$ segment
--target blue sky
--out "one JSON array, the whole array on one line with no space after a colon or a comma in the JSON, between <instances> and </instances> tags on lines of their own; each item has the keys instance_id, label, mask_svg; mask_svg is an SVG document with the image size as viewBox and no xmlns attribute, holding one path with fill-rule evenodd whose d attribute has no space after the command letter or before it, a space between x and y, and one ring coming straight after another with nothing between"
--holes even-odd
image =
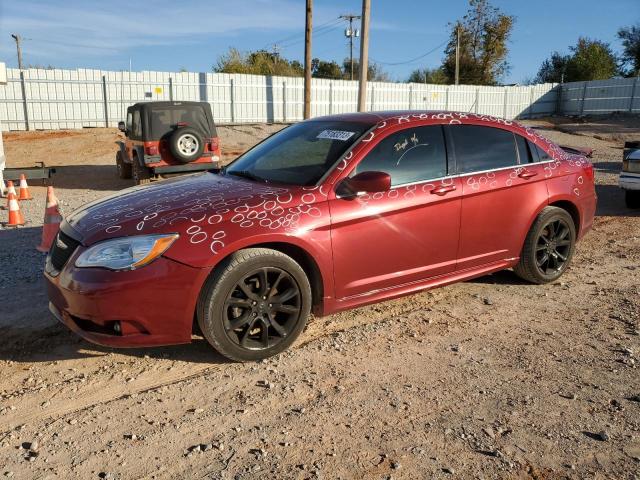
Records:
<instances>
[{"instance_id":1,"label":"blue sky","mask_svg":"<svg viewBox=\"0 0 640 480\"><path fill-rule=\"evenodd\" d=\"M303 60L304 0L170 0L158 0L151 2L115 0L0 0L0 58L10 66L18 66L12 32L24 36L23 53L25 63L70 68L82 67L109 70L128 69L131 57L133 70L176 71L183 67L190 71L210 71L217 58L231 46L245 51L271 47L274 43L280 43L282 56ZM492 4L517 17L511 40L509 59L512 69L505 82L520 82L535 74L541 62L554 50L565 51L582 35L610 42L615 51L621 49L615 35L619 27L640 21L640 0L511 0L493 0ZM439 66L443 56L443 46L417 63L390 65L412 59L447 41L447 24L463 16L468 6L467 0L372 0L370 58L383 63L384 68L395 80L404 80L414 68ZM314 0L314 23L318 29L313 45L313 56L340 62L349 54L343 24L334 22L341 13L360 13L361 0Z\"/></svg>"}]
</instances>

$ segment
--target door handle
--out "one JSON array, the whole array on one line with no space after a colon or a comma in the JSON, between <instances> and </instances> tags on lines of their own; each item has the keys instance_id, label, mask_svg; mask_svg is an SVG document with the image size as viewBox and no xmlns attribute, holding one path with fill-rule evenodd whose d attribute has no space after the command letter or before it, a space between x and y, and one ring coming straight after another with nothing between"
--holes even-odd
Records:
<instances>
[{"instance_id":1,"label":"door handle","mask_svg":"<svg viewBox=\"0 0 640 480\"><path fill-rule=\"evenodd\" d=\"M437 187L431 190L431 193L434 194L442 196L448 193L449 192L456 190L456 189L455 185L450 185L446 186L443 186Z\"/></svg>"},{"instance_id":2,"label":"door handle","mask_svg":"<svg viewBox=\"0 0 640 480\"><path fill-rule=\"evenodd\" d=\"M518 177L525 179L528 179L533 177L537 175L537 172L534 172L526 170L518 174Z\"/></svg>"}]
</instances>

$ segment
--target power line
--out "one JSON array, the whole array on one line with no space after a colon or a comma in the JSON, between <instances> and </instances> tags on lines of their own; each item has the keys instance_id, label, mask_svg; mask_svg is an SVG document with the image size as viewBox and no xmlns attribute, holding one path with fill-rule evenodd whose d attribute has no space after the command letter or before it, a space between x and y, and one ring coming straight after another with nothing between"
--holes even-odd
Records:
<instances>
[{"instance_id":1,"label":"power line","mask_svg":"<svg viewBox=\"0 0 640 480\"><path fill-rule=\"evenodd\" d=\"M300 33L295 33L293 34L278 40L269 43L263 48L265 49L274 44L281 45L287 43L292 40L304 42L304 38L300 39ZM321 24L314 28L315 33L324 29L323 28L331 24L338 22L340 22L340 18L335 18Z\"/></svg>"},{"instance_id":2,"label":"power line","mask_svg":"<svg viewBox=\"0 0 640 480\"><path fill-rule=\"evenodd\" d=\"M448 40L444 42L425 53L419 56L406 61L398 62L385 62L376 60L372 58L373 61L379 64L392 66L408 64L413 63L431 54L448 43Z\"/></svg>"},{"instance_id":3,"label":"power line","mask_svg":"<svg viewBox=\"0 0 640 480\"><path fill-rule=\"evenodd\" d=\"M334 21L334 25L325 26L324 28L320 28L314 29L313 34L314 38L324 35L339 28L341 21L338 19ZM284 48L288 48L297 44L304 42L304 38L299 38L294 40L287 42L278 43L280 47Z\"/></svg>"}]
</instances>

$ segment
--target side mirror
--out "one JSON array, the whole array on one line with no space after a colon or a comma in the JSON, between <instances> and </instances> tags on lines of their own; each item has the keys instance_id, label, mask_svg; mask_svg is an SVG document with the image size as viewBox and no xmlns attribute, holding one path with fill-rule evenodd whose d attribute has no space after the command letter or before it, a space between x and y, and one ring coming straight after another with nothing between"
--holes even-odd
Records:
<instances>
[{"instance_id":1,"label":"side mirror","mask_svg":"<svg viewBox=\"0 0 640 480\"><path fill-rule=\"evenodd\" d=\"M124 133L126 133L126 126L124 121L119 121L118 124L118 130Z\"/></svg>"},{"instance_id":2,"label":"side mirror","mask_svg":"<svg viewBox=\"0 0 640 480\"><path fill-rule=\"evenodd\" d=\"M371 193L388 191L391 187L391 179L390 175L384 172L376 171L366 171L355 175L355 177L347 178L340 183L336 192L341 196L355 195L361 192Z\"/></svg>"}]
</instances>

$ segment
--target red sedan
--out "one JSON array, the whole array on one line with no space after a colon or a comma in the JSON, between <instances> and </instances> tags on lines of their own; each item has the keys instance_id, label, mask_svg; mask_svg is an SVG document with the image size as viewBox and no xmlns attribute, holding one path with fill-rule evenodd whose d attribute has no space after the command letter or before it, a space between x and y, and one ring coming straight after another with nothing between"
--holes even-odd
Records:
<instances>
[{"instance_id":1,"label":"red sedan","mask_svg":"<svg viewBox=\"0 0 640 480\"><path fill-rule=\"evenodd\" d=\"M592 165L585 157L565 151L529 128L507 120L465 113L407 111L336 115L309 120L291 126L266 139L219 172L206 172L127 190L84 207L65 221L47 258L45 273L52 312L71 329L91 342L113 346L161 345L191 342L194 325L219 352L235 361L257 360L283 351L301 334L310 313L324 315L511 268L522 278L538 284L554 281L568 268L577 242L592 226L596 203Z\"/></svg>"}]
</instances>

